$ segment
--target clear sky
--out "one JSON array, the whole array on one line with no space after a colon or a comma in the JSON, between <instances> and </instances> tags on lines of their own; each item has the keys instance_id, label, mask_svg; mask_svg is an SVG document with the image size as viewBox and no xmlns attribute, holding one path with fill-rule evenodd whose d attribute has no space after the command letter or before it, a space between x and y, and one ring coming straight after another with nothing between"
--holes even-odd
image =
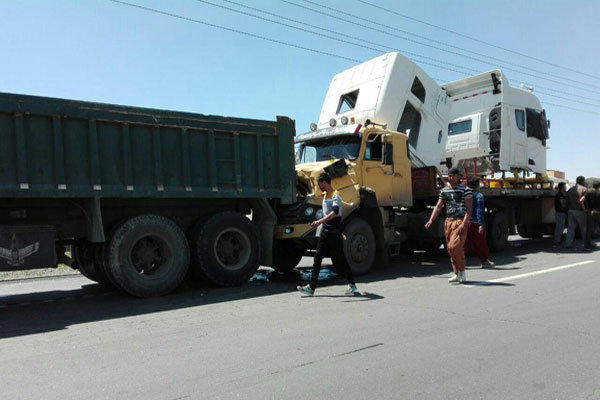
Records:
<instances>
[{"instance_id":1,"label":"clear sky","mask_svg":"<svg viewBox=\"0 0 600 400\"><path fill-rule=\"evenodd\" d=\"M308 131L310 122L316 122L331 76L358 63L394 49L413 59L431 76L441 83L466 77L457 71L484 71L501 66L512 85L532 84L551 121L548 168L566 171L569 178L580 174L600 177L600 70L600 0L537 0L533 1L439 0L363 0L327 0L311 2L304 0L230 0L123 0L190 19L224 27L229 30L127 6L107 0L0 0L0 91L261 119L274 119L278 114L295 118L298 133ZM373 4L540 60L535 60L472 40L377 8ZM237 10L359 44L350 44L236 13L230 9ZM257 36L331 54L327 55L262 39ZM345 35L341 36L318 29L323 28ZM248 9L243 4L272 14ZM256 36L248 36L230 30L242 31ZM410 36L400 30L421 36ZM447 51L469 55L464 57Z\"/></svg>"}]
</instances>

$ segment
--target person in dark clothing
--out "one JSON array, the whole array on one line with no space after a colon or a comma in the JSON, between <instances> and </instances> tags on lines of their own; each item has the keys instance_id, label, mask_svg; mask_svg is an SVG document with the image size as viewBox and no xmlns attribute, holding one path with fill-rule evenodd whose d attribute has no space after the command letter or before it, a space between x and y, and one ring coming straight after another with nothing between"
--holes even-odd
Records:
<instances>
[{"instance_id":1,"label":"person in dark clothing","mask_svg":"<svg viewBox=\"0 0 600 400\"><path fill-rule=\"evenodd\" d=\"M558 185L558 192L555 196L554 200L555 208L555 228L553 240L553 246L556 247L560 246L561 239L564 229L567 218L568 206L568 202L566 193L567 191L565 182L560 182Z\"/></svg>"},{"instance_id":2,"label":"person in dark clothing","mask_svg":"<svg viewBox=\"0 0 600 400\"><path fill-rule=\"evenodd\" d=\"M594 249L595 245L592 241L594 219L600 211L600 182L595 182L593 185L593 190L588 190L580 200L585 211L586 215L586 229L584 249L588 250Z\"/></svg>"},{"instance_id":3,"label":"person in dark clothing","mask_svg":"<svg viewBox=\"0 0 600 400\"><path fill-rule=\"evenodd\" d=\"M322 205L323 217L311 223L311 227L318 227L322 225L314 258L313 267L310 283L304 286L298 286L296 289L305 295L313 296L318 283L318 279L321 268L322 261L324 257L330 257L337 252L342 251L344 236L340 230L342 218L342 197L331 185L331 177L326 173L322 173L318 178L317 182L321 191L323 192L323 201ZM351 296L358 292L351 268L346 262L342 265L336 265L336 267L344 267L348 282L348 286L345 292L345 295Z\"/></svg>"},{"instance_id":4,"label":"person in dark clothing","mask_svg":"<svg viewBox=\"0 0 600 400\"><path fill-rule=\"evenodd\" d=\"M572 187L567 191L568 207L568 222L567 235L565 245L566 248L572 248L576 229L579 228L584 242L585 242L586 232L586 220L584 204L581 202L581 198L585 195L587 190L585 186L585 177L579 175L576 180L576 185Z\"/></svg>"},{"instance_id":5,"label":"person in dark clothing","mask_svg":"<svg viewBox=\"0 0 600 400\"><path fill-rule=\"evenodd\" d=\"M471 189L473 193L472 210L471 216L468 223L467 236L463 249L466 256L471 245L472 244L475 249L476 254L481 263L481 268L487 267L494 267L494 263L489 258L490 253L486 242L485 225L485 207L483 194L479 191L480 185L480 181L477 177L473 177L468 180L468 185Z\"/></svg>"}]
</instances>

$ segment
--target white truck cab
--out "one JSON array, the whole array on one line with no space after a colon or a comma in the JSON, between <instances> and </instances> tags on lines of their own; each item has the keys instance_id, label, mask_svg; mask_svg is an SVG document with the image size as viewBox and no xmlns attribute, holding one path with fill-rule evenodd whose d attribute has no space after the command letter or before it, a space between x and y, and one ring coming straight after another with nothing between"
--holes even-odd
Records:
<instances>
[{"instance_id":1,"label":"white truck cab","mask_svg":"<svg viewBox=\"0 0 600 400\"><path fill-rule=\"evenodd\" d=\"M446 145L449 108L448 96L423 70L412 61L398 53L387 53L344 71L334 76L328 89L317 125L311 128L319 131L336 126L358 124L365 125L367 121L386 126L389 130L407 133L409 144L409 153L413 167L437 166L445 151Z\"/></svg>"},{"instance_id":2,"label":"white truck cab","mask_svg":"<svg viewBox=\"0 0 600 400\"><path fill-rule=\"evenodd\" d=\"M491 71L442 85L442 89L450 96L450 115L448 129L448 139L444 159L446 164L463 168L475 169L478 175L486 175L494 171L525 170L544 175L546 171L546 142L548 138L548 124L545 113L537 97L529 90L511 87L506 77L499 69Z\"/></svg>"}]
</instances>

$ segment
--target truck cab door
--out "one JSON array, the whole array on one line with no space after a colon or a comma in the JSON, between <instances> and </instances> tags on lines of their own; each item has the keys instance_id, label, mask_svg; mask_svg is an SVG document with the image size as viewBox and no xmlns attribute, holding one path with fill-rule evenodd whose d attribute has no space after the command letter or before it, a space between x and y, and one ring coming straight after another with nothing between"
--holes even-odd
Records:
<instances>
[{"instance_id":1,"label":"truck cab door","mask_svg":"<svg viewBox=\"0 0 600 400\"><path fill-rule=\"evenodd\" d=\"M365 139L364 151L362 155L362 181L363 185L372 189L376 192L376 196L379 206L389 206L394 205L393 184L394 175L393 166L393 161L388 158L387 163L384 159L384 146L388 146L388 155L394 143L385 143L383 139L385 135L381 132L377 133L368 134Z\"/></svg>"},{"instance_id":2,"label":"truck cab door","mask_svg":"<svg viewBox=\"0 0 600 400\"><path fill-rule=\"evenodd\" d=\"M528 168L527 159L527 147L526 116L525 110L521 108L506 107L510 114L509 121L509 129L505 129L504 132L510 131L511 140L510 141L511 145L510 154L511 159L510 163L512 167ZM504 147L501 151L505 151Z\"/></svg>"}]
</instances>

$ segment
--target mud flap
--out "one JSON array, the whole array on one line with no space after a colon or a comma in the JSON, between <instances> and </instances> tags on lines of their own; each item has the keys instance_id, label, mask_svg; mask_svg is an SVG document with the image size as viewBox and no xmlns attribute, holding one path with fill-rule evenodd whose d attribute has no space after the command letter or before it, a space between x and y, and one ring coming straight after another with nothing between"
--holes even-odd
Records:
<instances>
[{"instance_id":1,"label":"mud flap","mask_svg":"<svg viewBox=\"0 0 600 400\"><path fill-rule=\"evenodd\" d=\"M57 265L57 261L55 243L55 232L52 226L6 226L0 226L0 270L6 271L53 267Z\"/></svg>"}]
</instances>

